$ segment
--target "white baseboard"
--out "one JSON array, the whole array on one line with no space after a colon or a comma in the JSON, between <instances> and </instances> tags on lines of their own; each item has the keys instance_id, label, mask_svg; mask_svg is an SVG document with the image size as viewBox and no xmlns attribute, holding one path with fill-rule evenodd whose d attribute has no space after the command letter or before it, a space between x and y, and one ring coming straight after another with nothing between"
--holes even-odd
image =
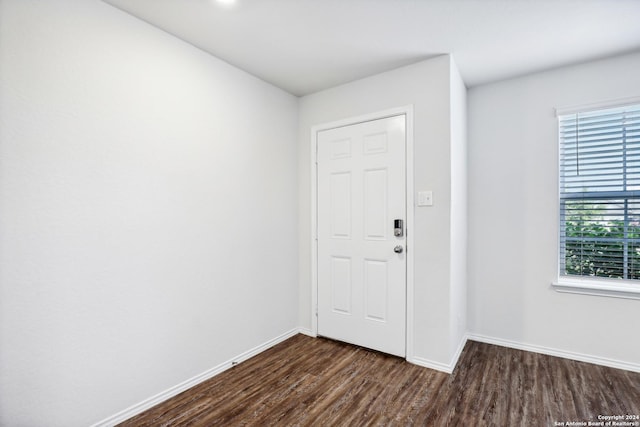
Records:
<instances>
[{"instance_id":1,"label":"white baseboard","mask_svg":"<svg viewBox=\"0 0 640 427\"><path fill-rule=\"evenodd\" d=\"M468 337L466 334L462 338L455 353L454 354L451 360L448 364L434 361L416 356L411 358L407 358L407 361L416 365L436 370L450 374L454 371L456 365L467 341Z\"/></svg>"},{"instance_id":2,"label":"white baseboard","mask_svg":"<svg viewBox=\"0 0 640 427\"><path fill-rule=\"evenodd\" d=\"M432 369L443 372L449 374L453 373L453 368L448 364L443 363L434 361L416 356L412 358L406 360L409 362L416 365L427 368Z\"/></svg>"},{"instance_id":3,"label":"white baseboard","mask_svg":"<svg viewBox=\"0 0 640 427\"><path fill-rule=\"evenodd\" d=\"M317 337L317 333L316 335L311 329L304 328L300 327L302 328L299 328L298 332L304 335L315 338Z\"/></svg>"},{"instance_id":4,"label":"white baseboard","mask_svg":"<svg viewBox=\"0 0 640 427\"><path fill-rule=\"evenodd\" d=\"M595 356L581 353L573 352L535 345L476 334L468 334L468 339L475 341L521 350L563 358L599 365L636 372L640 372L640 364L621 361L613 359Z\"/></svg>"},{"instance_id":5,"label":"white baseboard","mask_svg":"<svg viewBox=\"0 0 640 427\"><path fill-rule=\"evenodd\" d=\"M120 412L94 424L90 427L111 427L128 419L192 387L225 371L233 366L246 360L299 333L307 334L306 329L296 328L251 349L233 358L187 380L153 396Z\"/></svg>"},{"instance_id":6,"label":"white baseboard","mask_svg":"<svg viewBox=\"0 0 640 427\"><path fill-rule=\"evenodd\" d=\"M463 351L466 344L468 340L468 336L469 335L465 334L460 341L457 349L453 356L451 364L452 368L452 373L455 368Z\"/></svg>"}]
</instances>

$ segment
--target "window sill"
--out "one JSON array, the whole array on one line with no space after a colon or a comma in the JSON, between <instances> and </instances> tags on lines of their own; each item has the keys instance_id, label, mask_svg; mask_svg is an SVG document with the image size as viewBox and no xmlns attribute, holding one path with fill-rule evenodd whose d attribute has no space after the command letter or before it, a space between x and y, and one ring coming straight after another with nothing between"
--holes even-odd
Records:
<instances>
[{"instance_id":1,"label":"window sill","mask_svg":"<svg viewBox=\"0 0 640 427\"><path fill-rule=\"evenodd\" d=\"M590 295L640 300L640 285L631 285L620 280L600 280L578 279L562 277L552 283L552 287L558 292Z\"/></svg>"}]
</instances>

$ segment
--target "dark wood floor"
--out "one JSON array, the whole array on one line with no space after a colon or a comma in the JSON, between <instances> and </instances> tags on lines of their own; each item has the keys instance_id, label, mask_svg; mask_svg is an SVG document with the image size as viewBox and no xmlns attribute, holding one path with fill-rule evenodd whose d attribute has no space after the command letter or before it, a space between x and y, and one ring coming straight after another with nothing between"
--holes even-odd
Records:
<instances>
[{"instance_id":1,"label":"dark wood floor","mask_svg":"<svg viewBox=\"0 0 640 427\"><path fill-rule=\"evenodd\" d=\"M475 342L468 341L457 367L452 375L412 365L401 359L342 343L298 335L249 360L125 422L120 426L214 426L308 426L312 425L379 426L554 426L556 422L597 421L597 415L640 415L640 374Z\"/></svg>"}]
</instances>

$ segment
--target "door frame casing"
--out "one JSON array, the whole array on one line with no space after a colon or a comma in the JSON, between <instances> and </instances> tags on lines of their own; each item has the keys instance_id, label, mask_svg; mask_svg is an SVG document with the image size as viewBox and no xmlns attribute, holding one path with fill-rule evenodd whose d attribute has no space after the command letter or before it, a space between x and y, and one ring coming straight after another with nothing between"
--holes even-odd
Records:
<instances>
[{"instance_id":1,"label":"door frame casing","mask_svg":"<svg viewBox=\"0 0 640 427\"><path fill-rule=\"evenodd\" d=\"M413 105L400 107L339 120L312 126L310 139L311 189L311 301L311 323L313 336L317 336L318 332L318 231L317 227L318 215L317 187L318 183L317 162L318 133L327 130L401 115L405 115L405 171L406 217L405 221L406 243L406 292L405 359L413 363L414 345L414 245L414 207L413 168Z\"/></svg>"}]
</instances>

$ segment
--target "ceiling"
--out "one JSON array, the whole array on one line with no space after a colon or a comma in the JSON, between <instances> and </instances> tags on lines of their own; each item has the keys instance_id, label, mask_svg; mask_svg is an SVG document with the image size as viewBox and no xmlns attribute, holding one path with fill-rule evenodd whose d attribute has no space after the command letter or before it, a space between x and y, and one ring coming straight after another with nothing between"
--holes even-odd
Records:
<instances>
[{"instance_id":1,"label":"ceiling","mask_svg":"<svg viewBox=\"0 0 640 427\"><path fill-rule=\"evenodd\" d=\"M550 68L640 50L640 0L237 0L233 6L224 5L215 0L103 0L221 59L295 95L304 95L446 53L452 53L467 87Z\"/></svg>"}]
</instances>

